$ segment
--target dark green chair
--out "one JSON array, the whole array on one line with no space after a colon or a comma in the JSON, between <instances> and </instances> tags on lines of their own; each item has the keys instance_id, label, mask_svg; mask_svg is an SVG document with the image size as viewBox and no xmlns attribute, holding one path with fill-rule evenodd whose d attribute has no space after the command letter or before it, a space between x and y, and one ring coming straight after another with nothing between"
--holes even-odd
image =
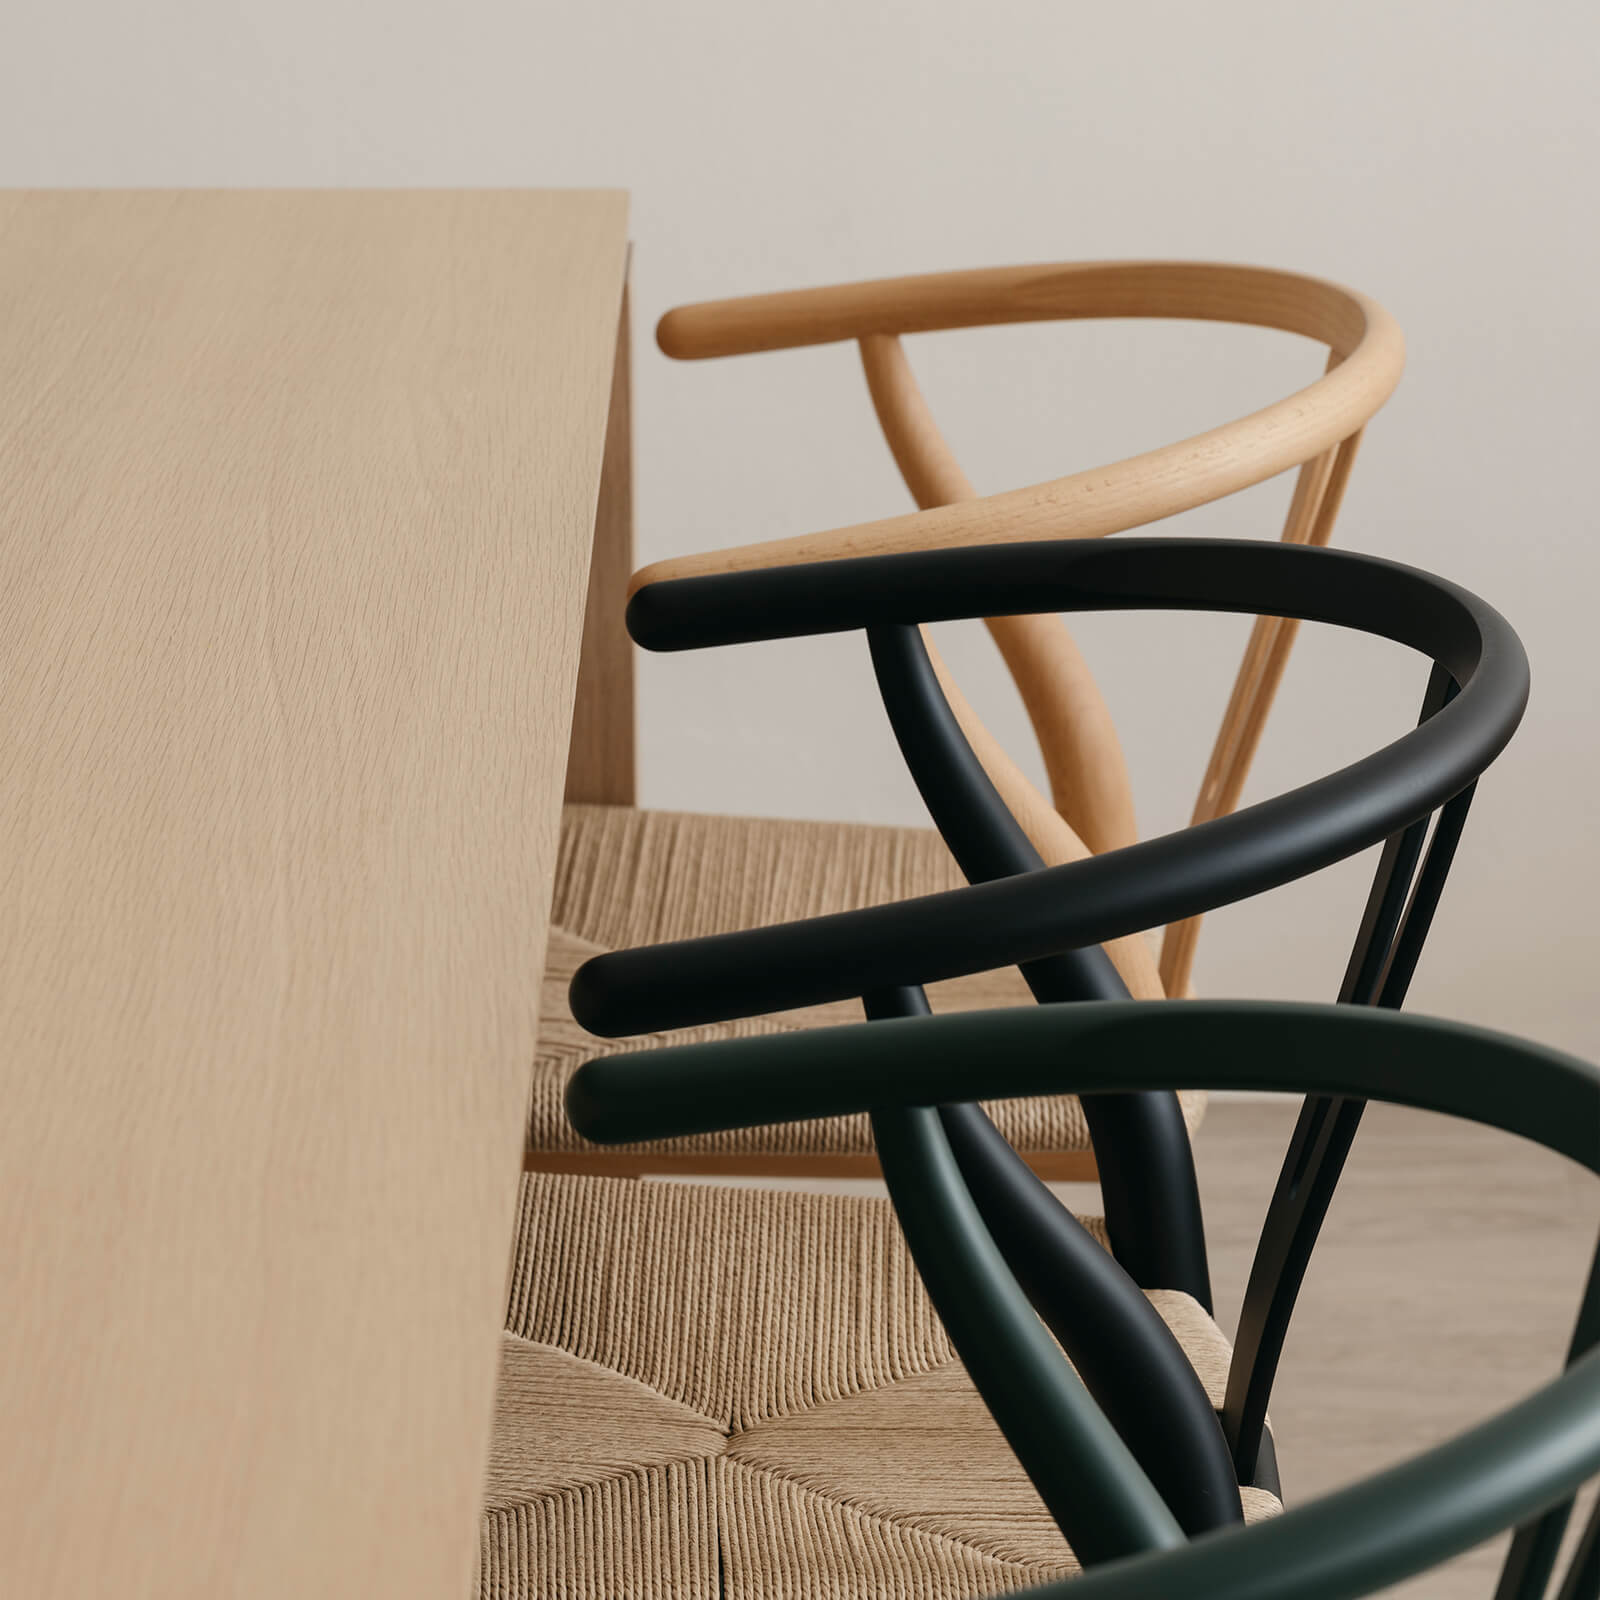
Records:
<instances>
[{"instance_id":1,"label":"dark green chair","mask_svg":"<svg viewBox=\"0 0 1600 1600\"><path fill-rule=\"evenodd\" d=\"M1262 1090L1389 1101L1470 1119L1528 1138L1600 1174L1600 1071L1553 1051L1464 1025L1358 1007L1208 1001L1166 1005L1098 1001L899 1020L602 1057L581 1068L568 1089L568 1113L584 1136L607 1145L862 1112L870 1114L889 1191L923 1280L979 1392L1089 1573L1030 1593L1093 1600L1180 1596L1219 1600L1346 1600L1403 1580L1516 1525L1496 1600L1535 1600L1547 1589L1577 1487L1600 1470L1600 1256L1589 1274L1565 1374L1509 1410L1413 1460L1262 1524L1224 1528L1187 1541L1170 1509L1044 1330L980 1216L934 1107L976 1098L1187 1088ZM1558 1600L1592 1600L1600 1586L1600 1509L1595 1512L1561 1583Z\"/></svg>"}]
</instances>

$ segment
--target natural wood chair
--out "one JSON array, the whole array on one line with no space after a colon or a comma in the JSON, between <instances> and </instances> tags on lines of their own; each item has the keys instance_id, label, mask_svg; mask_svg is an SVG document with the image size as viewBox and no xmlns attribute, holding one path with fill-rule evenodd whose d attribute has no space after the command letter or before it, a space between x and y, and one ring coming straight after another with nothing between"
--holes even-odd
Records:
<instances>
[{"instance_id":1,"label":"natural wood chair","mask_svg":"<svg viewBox=\"0 0 1600 1600\"><path fill-rule=\"evenodd\" d=\"M632 589L683 577L861 555L1052 538L1093 538L1138 527L1299 468L1282 540L1316 546L1328 542L1365 423L1390 395L1403 365L1403 340L1393 320L1368 297L1298 274L1212 264L1127 262L958 272L690 306L666 314L657 333L663 351L682 360L858 340L874 407L920 512L859 526L668 560L636 573ZM823 911L845 911L957 886L964 880L936 835L924 830L758 820L574 805L565 810L526 1164L543 1170L868 1174L876 1168L865 1118L715 1135L620 1155L585 1145L560 1114L565 1078L594 1046L565 1006L566 983L581 962L606 949L744 928ZM1167 447L1041 485L978 498L940 435L903 354L901 335L990 324L1111 317L1194 319L1271 326L1327 345L1328 370L1307 388L1259 412ZM1137 836L1128 774L1113 722L1091 672L1059 617L1037 614L988 620L1039 739L1052 793L1042 796L987 730L934 656L964 732L1045 862L1055 865L1132 843ZM1235 807L1297 631L1292 619L1257 619L1193 810L1196 824ZM1096 1176L1087 1125L1076 1102L1064 1097L996 1107L1000 1127L1041 1173L1061 1179ZM1134 998L1189 993L1198 917L1168 926L1158 962L1139 933L1109 941L1107 950ZM1010 971L933 987L938 1010L1019 1002L1027 990ZM852 1006L827 1006L731 1026L735 1034L785 1031L857 1015ZM1191 1127L1204 1107L1197 1093L1182 1098Z\"/></svg>"},{"instance_id":2,"label":"natural wood chair","mask_svg":"<svg viewBox=\"0 0 1600 1600\"><path fill-rule=\"evenodd\" d=\"M482 1594L503 1600L553 1593L689 1595L744 1600L794 1594L955 1596L1019 1587L1188 1538L1275 1513L1278 1487L1264 1409L1289 1312L1345 1147L1338 1136L1367 1093L1480 1112L1488 1102L1461 1090L1512 1064L1516 1052L1455 1058L1415 1024L1375 1024L1356 1004L1334 1010L1143 1004L1046 1005L596 1056L568 1084L574 1123L604 1143L703 1136L762 1122L869 1115L906 1236L883 1199L526 1174L483 1540ZM575 1013L602 1035L645 1035L863 995L873 1017L917 1010L920 982L1017 962L1043 1001L1107 991L1106 938L1243 898L1388 840L1352 957L1344 999L1391 1008L1402 1003L1478 775L1506 744L1526 704L1527 662L1504 619L1452 585L1374 558L1251 542L1146 539L953 550L652 584L635 598L629 622L640 643L662 650L865 628L893 726L923 795L973 886L916 900L594 958L573 983ZM1043 866L984 774L938 685L917 624L980 612L1008 615L1041 598L1057 610L1184 607L1300 616L1380 634L1433 659L1420 727L1364 761L1224 819L1065 865ZM1209 1315L1206 1288L1171 1279L1118 1218L1074 1220L963 1098L1083 1090L1082 1103L1170 1099L1173 1086L1215 1084L1305 1091L1307 1109L1262 1238L1235 1353ZM1560 1111L1552 1082L1494 1099L1514 1117L1531 1102ZM1569 1153L1584 1143L1558 1113ZM1321 1045L1307 1015L1334 1031Z\"/></svg>"}]
</instances>

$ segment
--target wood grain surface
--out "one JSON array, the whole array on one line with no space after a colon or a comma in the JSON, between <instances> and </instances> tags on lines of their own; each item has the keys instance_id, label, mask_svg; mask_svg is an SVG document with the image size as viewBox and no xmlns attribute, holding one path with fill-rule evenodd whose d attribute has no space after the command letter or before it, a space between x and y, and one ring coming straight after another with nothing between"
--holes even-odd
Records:
<instances>
[{"instance_id":1,"label":"wood grain surface","mask_svg":"<svg viewBox=\"0 0 1600 1600\"><path fill-rule=\"evenodd\" d=\"M574 803L633 805L636 800L636 731L634 646L624 623L628 584L634 566L631 418L631 344L628 294L625 287L616 352L568 762L565 798Z\"/></svg>"},{"instance_id":2,"label":"wood grain surface","mask_svg":"<svg viewBox=\"0 0 1600 1600\"><path fill-rule=\"evenodd\" d=\"M89 193L0 196L0 847L4 1115L0 1132L0 1594L23 1596L455 1597L466 1593L473 1565L548 901L623 275L627 202L621 193Z\"/></svg>"}]
</instances>

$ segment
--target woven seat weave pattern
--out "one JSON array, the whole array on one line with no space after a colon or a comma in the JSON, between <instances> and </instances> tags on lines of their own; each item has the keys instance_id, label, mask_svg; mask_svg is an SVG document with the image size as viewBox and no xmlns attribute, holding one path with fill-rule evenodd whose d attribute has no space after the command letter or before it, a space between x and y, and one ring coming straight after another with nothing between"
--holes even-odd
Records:
<instances>
[{"instance_id":1,"label":"woven seat weave pattern","mask_svg":"<svg viewBox=\"0 0 1600 1600\"><path fill-rule=\"evenodd\" d=\"M887 1200L874 1197L534 1173L523 1184L481 1546L483 1600L530 1600L547 1596L853 1600L892 1595L945 1599L1005 1591L1078 1571L1076 1561L968 1380L922 1288ZM1220 1405L1230 1348L1213 1321L1186 1294L1150 1295ZM1257 1489L1245 1491L1249 1517L1272 1514L1278 1501Z\"/></svg>"}]
</instances>

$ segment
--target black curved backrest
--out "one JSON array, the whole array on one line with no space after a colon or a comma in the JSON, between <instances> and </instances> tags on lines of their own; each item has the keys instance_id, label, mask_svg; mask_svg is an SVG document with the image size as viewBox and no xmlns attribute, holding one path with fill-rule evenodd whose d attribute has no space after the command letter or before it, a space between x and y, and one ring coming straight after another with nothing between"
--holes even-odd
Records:
<instances>
[{"instance_id":1,"label":"black curved backrest","mask_svg":"<svg viewBox=\"0 0 1600 1600\"><path fill-rule=\"evenodd\" d=\"M1527 698L1527 659L1505 619L1467 591L1409 567L1349 552L1218 539L1129 539L1003 546L862 559L658 584L638 591L629 607L629 630L645 648L672 650L1035 610L1187 609L1290 616L1372 632L1422 652L1462 688L1409 735L1338 772L1224 817L1075 863L917 899L732 935L717 935L596 957L579 970L571 987L575 1015L591 1031L612 1037L760 1014L1042 959L1247 898L1381 843L1469 788L1514 732Z\"/></svg>"},{"instance_id":2,"label":"black curved backrest","mask_svg":"<svg viewBox=\"0 0 1600 1600\"><path fill-rule=\"evenodd\" d=\"M1246 542L1149 539L941 551L677 581L643 588L629 607L629 628L646 647L677 649L862 627L901 748L933 816L974 887L866 911L597 957L572 982L573 1014L595 1033L620 1034L689 1025L859 994L874 1018L926 1011L922 982L1017 963L1041 1001L1126 998L1099 942L1237 900L1389 838L1343 998L1399 1002L1441 883L1473 782L1511 735L1526 699L1526 661L1508 625L1473 596L1411 568L1345 553ZM1435 664L1421 727L1353 767L1227 818L1064 867L1045 869L969 748L937 684L917 625L924 621L1036 611L1156 607L1299 616L1371 631L1423 650ZM975 1104L944 1106L938 1120L967 1190L1039 1314L1076 1361L1095 1397L1189 1534L1240 1520L1238 1481L1274 1481L1263 1413L1288 1315L1359 1106L1308 1103L1313 1184L1288 1190L1265 1238L1222 1429L1187 1361L1138 1288L1182 1288L1209 1308L1209 1285L1193 1160L1174 1093L1157 1090L1087 1095L1115 1264L1029 1171ZM1431 810L1447 807L1415 894L1406 895Z\"/></svg>"},{"instance_id":3,"label":"black curved backrest","mask_svg":"<svg viewBox=\"0 0 1600 1600\"><path fill-rule=\"evenodd\" d=\"M1546 1589L1577 1486L1600 1469L1600 1253L1591 1268L1563 1377L1489 1422L1409 1462L1276 1518L1186 1544L1164 1499L1054 1347L1043 1338L928 1103L1049 1093L1195 1087L1290 1091L1321 1099L1376 1098L1476 1120L1536 1141L1600 1173L1600 1072L1564 1055L1482 1030L1365 1007L1194 1001L1176 1004L1086 1003L926 1017L600 1057L581 1068L568 1087L568 1114L584 1136L608 1145L864 1111L872 1114L891 1194L930 1294L981 1394L1085 1563L1105 1570L1027 1592L1054 1600L1138 1600L1176 1593L1205 1600L1349 1600L1402 1580L1519 1523L1498 1594L1532 1600ZM1562 1584L1559 1600L1592 1600L1600 1581L1600 1508L1595 1511Z\"/></svg>"}]
</instances>

